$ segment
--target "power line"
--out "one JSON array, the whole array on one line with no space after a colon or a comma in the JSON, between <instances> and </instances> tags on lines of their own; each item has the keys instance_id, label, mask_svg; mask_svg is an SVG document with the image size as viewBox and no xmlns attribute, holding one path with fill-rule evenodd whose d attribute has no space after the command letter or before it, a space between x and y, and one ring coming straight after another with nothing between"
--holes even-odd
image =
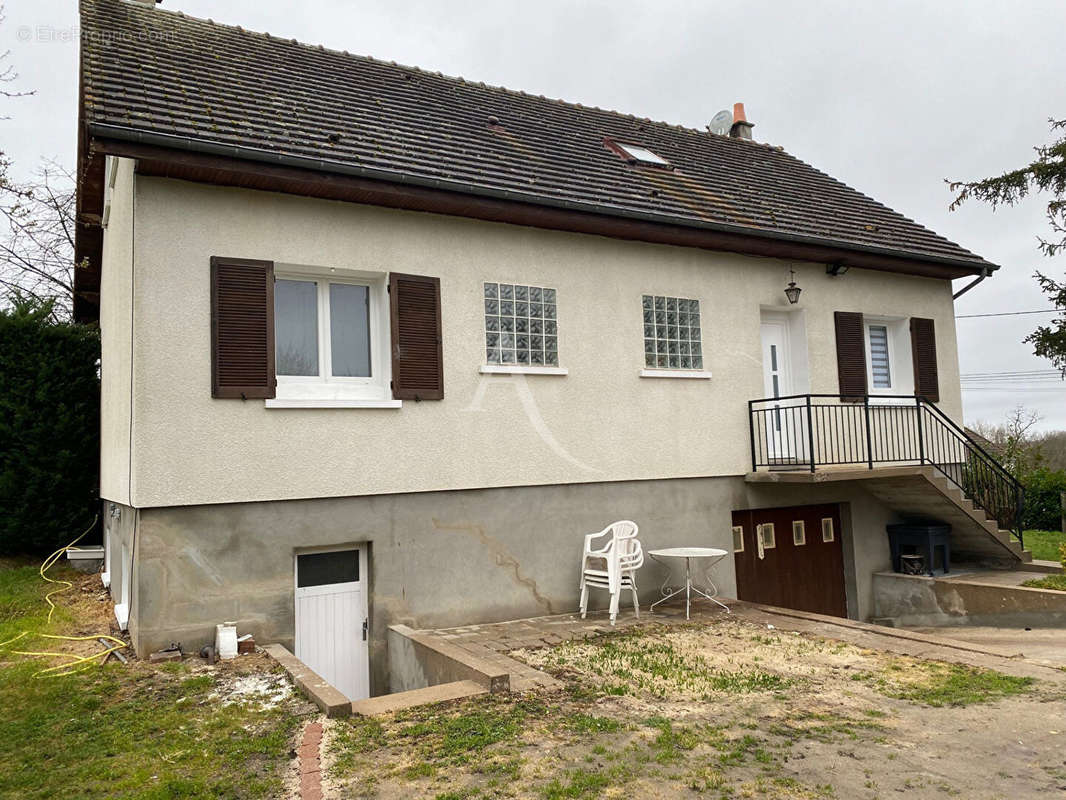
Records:
<instances>
[{"instance_id":1,"label":"power line","mask_svg":"<svg viewBox=\"0 0 1066 800\"><path fill-rule=\"evenodd\" d=\"M993 383L1031 384L1035 385L1042 384L1047 384L1062 383L1062 379L1056 376L1038 379L1023 376L1021 377L1014 377L1008 376L1003 378L983 378L964 380L960 381L961 383L974 385L978 384Z\"/></svg>"},{"instance_id":2,"label":"power line","mask_svg":"<svg viewBox=\"0 0 1066 800\"><path fill-rule=\"evenodd\" d=\"M998 372L963 372L959 377L964 379L971 378L997 378L1001 377L1014 378L1043 378L1050 374L1052 378L1062 373L1056 369L1029 369L1007 370L1009 369Z\"/></svg>"},{"instance_id":3,"label":"power line","mask_svg":"<svg viewBox=\"0 0 1066 800\"><path fill-rule=\"evenodd\" d=\"M1051 313L1060 313L1062 309L1048 309L1045 310L1018 311L960 315L956 315L955 319L994 317L1010 316L1036 314Z\"/></svg>"},{"instance_id":4,"label":"power line","mask_svg":"<svg viewBox=\"0 0 1066 800\"><path fill-rule=\"evenodd\" d=\"M1030 386L1000 385L973 385L963 384L960 388L964 391L1002 391L1025 392L1051 392L1062 393L1066 392L1066 387Z\"/></svg>"}]
</instances>

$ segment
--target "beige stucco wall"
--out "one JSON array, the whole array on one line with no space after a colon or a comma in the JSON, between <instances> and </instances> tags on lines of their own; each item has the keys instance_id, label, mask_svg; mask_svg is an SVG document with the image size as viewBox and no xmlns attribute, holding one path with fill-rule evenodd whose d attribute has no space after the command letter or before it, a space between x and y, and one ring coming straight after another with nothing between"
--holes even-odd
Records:
<instances>
[{"instance_id":1,"label":"beige stucco wall","mask_svg":"<svg viewBox=\"0 0 1066 800\"><path fill-rule=\"evenodd\" d=\"M110 208L108 223L104 230L102 257L104 268L102 272L100 306L101 350L101 495L118 503L129 504L130 461L131 364L132 308L133 300L134 162L127 159L118 159L114 187L109 190ZM109 157L105 173L110 177L113 160Z\"/></svg>"},{"instance_id":2,"label":"beige stucco wall","mask_svg":"<svg viewBox=\"0 0 1066 800\"><path fill-rule=\"evenodd\" d=\"M462 488L740 474L750 469L746 400L763 396L759 324L760 306L785 307L786 262L685 248L671 247L152 178L137 178L136 278L132 504L150 506L336 496ZM404 404L402 409L267 409L262 401L213 400L210 396L209 258L214 255L267 259L285 263L438 276L441 280L445 373L445 400ZM825 276L824 264L796 264L814 391L837 391L833 310L934 318L936 323L943 408L956 418L962 417L950 283L858 269L836 279ZM558 288L560 362L569 376L483 377L482 283L488 279ZM644 292L700 299L706 368L714 374L712 381L642 379L643 353L640 301ZM105 426L105 473L121 473L123 433ZM121 382L105 382L105 406L123 403ZM121 281L113 264L105 262L105 280ZM114 478L105 481L106 492L122 490ZM123 358L105 344L105 374L108 358Z\"/></svg>"}]
</instances>

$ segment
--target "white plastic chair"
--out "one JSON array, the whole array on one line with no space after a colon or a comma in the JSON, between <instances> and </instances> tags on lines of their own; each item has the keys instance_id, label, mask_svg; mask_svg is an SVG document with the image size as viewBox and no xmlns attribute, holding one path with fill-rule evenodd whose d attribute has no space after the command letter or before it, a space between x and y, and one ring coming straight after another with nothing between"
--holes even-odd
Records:
<instances>
[{"instance_id":1,"label":"white plastic chair","mask_svg":"<svg viewBox=\"0 0 1066 800\"><path fill-rule=\"evenodd\" d=\"M582 619L586 618L589 588L601 588L610 591L610 620L612 627L616 620L621 592L626 588L631 589L635 614L639 620L639 606L635 573L642 566L644 558L642 547L637 539L638 527L633 521L623 520L611 524L601 532L585 535L580 586L580 609Z\"/></svg>"}]
</instances>

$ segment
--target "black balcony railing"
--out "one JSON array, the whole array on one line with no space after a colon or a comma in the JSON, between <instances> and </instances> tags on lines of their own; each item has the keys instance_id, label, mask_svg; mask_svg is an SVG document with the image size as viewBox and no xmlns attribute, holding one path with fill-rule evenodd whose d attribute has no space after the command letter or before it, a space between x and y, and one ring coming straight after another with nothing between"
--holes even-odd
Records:
<instances>
[{"instance_id":1,"label":"black balcony railing","mask_svg":"<svg viewBox=\"0 0 1066 800\"><path fill-rule=\"evenodd\" d=\"M819 467L857 465L872 468L889 465L931 465L1004 529L1013 531L1021 542L1022 486L1010 473L934 404L920 397L883 395L848 398L837 395L809 394L749 401L752 469L808 469L813 472Z\"/></svg>"}]
</instances>

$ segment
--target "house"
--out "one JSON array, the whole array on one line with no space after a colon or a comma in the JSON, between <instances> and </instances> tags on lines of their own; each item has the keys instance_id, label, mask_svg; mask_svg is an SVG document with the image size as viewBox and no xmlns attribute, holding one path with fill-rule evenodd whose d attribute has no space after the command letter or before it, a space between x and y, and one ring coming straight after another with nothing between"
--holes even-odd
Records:
<instances>
[{"instance_id":1,"label":"house","mask_svg":"<svg viewBox=\"0 0 1066 800\"><path fill-rule=\"evenodd\" d=\"M951 279L990 276L997 267L753 135L740 107L728 134L715 134L503 89L201 20L135 0L82 0L76 316L101 325L103 402L101 476L111 593L139 654L179 641L189 650L211 640L216 622L233 621L260 642L279 641L334 679L352 697L387 691L387 626L447 626L570 611L576 607L581 536L621 517L638 521L644 546L705 545L731 551L713 575L722 594L860 619L873 615L872 574L890 567L885 525L919 513L950 521L956 557L1013 563L1028 556L1009 536L1015 489L963 434ZM640 589L651 600L666 574L649 562Z\"/></svg>"}]
</instances>

